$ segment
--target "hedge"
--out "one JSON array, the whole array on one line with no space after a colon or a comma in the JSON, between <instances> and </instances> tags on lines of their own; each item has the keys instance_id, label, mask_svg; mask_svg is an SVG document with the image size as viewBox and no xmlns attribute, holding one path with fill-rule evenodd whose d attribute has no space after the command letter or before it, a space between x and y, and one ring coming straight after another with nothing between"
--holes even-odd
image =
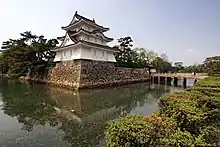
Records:
<instances>
[{"instance_id":1,"label":"hedge","mask_svg":"<svg viewBox=\"0 0 220 147\"><path fill-rule=\"evenodd\" d=\"M106 132L106 136L109 147L134 147L140 147L144 146L155 147L159 146L172 147L177 147L188 146L192 147L201 146L217 146L220 141L219 133L220 117L220 75L215 75L200 81L194 86L190 88L183 92L179 92L168 94L161 98L159 105L159 110L149 116L129 115L116 120L109 124Z\"/></svg>"}]
</instances>

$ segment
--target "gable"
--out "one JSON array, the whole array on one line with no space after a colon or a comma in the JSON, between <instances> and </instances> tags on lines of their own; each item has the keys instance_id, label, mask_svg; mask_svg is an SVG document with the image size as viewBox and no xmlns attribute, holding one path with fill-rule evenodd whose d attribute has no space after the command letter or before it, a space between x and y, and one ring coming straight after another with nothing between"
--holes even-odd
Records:
<instances>
[{"instance_id":1,"label":"gable","mask_svg":"<svg viewBox=\"0 0 220 147\"><path fill-rule=\"evenodd\" d=\"M111 41L113 39L106 37L103 33L99 32L96 32L94 35L102 39L107 41Z\"/></svg>"},{"instance_id":2,"label":"gable","mask_svg":"<svg viewBox=\"0 0 220 147\"><path fill-rule=\"evenodd\" d=\"M74 43L67 32L64 39L64 40L61 45L60 47L63 47L68 45L75 44L75 41Z\"/></svg>"},{"instance_id":3,"label":"gable","mask_svg":"<svg viewBox=\"0 0 220 147\"><path fill-rule=\"evenodd\" d=\"M74 15L72 20L71 20L70 24L72 24L80 20L75 16L77 15Z\"/></svg>"},{"instance_id":4,"label":"gable","mask_svg":"<svg viewBox=\"0 0 220 147\"><path fill-rule=\"evenodd\" d=\"M104 35L102 33L98 32L94 34L99 37L104 38Z\"/></svg>"}]
</instances>

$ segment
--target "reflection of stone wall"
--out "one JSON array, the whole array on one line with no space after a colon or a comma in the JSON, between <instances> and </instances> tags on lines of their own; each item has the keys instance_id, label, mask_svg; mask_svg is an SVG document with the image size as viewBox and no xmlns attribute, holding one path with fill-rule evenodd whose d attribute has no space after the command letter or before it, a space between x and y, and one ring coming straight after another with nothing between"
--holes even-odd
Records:
<instances>
[{"instance_id":1,"label":"reflection of stone wall","mask_svg":"<svg viewBox=\"0 0 220 147\"><path fill-rule=\"evenodd\" d=\"M73 61L65 61L57 63L56 62L56 66L49 71L47 76L45 76L39 80L36 78L33 79L36 81L41 81L63 87L76 88L76 89L85 88L106 87L106 86L121 85L138 82L142 82L150 80L150 79L147 68L139 69L119 67L115 67L113 63L97 61L79 60L75 60Z\"/></svg>"}]
</instances>

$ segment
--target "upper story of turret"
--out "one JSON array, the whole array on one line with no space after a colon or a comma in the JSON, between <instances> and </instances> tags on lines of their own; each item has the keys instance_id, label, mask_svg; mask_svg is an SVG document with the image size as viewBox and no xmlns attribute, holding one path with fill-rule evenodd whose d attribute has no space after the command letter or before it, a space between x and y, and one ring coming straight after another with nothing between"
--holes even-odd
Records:
<instances>
[{"instance_id":1,"label":"upper story of turret","mask_svg":"<svg viewBox=\"0 0 220 147\"><path fill-rule=\"evenodd\" d=\"M64 41L65 40L65 36L67 35L71 38L76 41L84 40L85 41L91 42L96 44L105 45L109 42L113 41L113 38L110 38L104 35L104 32L108 31L110 29L97 24L94 19L92 20L84 17L78 14L77 11L76 11L69 25L62 27L61 28L66 31L66 35L58 38L60 41Z\"/></svg>"},{"instance_id":2,"label":"upper story of turret","mask_svg":"<svg viewBox=\"0 0 220 147\"><path fill-rule=\"evenodd\" d=\"M84 59L90 60L103 61L112 62L116 62L116 60L114 56L114 54L117 50L107 45L107 43L112 41L114 39L108 37L104 35L104 32L108 31L110 29L97 24L94 19L92 20L91 20L80 15L76 12L75 13L70 23L66 26L61 28L66 31L65 35L57 38L58 40L62 41L62 42L59 47L58 47L53 50L57 53L55 57L54 62L61 61Z\"/></svg>"}]
</instances>

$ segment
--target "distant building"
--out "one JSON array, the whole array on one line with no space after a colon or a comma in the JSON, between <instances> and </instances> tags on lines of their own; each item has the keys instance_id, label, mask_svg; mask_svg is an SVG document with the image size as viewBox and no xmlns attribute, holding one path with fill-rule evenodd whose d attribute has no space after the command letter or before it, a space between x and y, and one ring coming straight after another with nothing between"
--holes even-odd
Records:
<instances>
[{"instance_id":1,"label":"distant building","mask_svg":"<svg viewBox=\"0 0 220 147\"><path fill-rule=\"evenodd\" d=\"M54 62L61 61L65 61L79 59L86 59L100 61L116 62L116 60L114 56L115 49L107 45L107 43L113 41L113 38L106 37L103 33L107 31L110 29L104 27L97 24L96 25L95 19L91 20L80 15L76 11L70 24L64 27L61 28L66 31L66 32L65 36L60 37L56 38L61 41L62 41L61 45L53 50L57 53L55 57Z\"/></svg>"},{"instance_id":2,"label":"distant building","mask_svg":"<svg viewBox=\"0 0 220 147\"><path fill-rule=\"evenodd\" d=\"M156 69L150 69L150 73L154 74L155 73L157 72Z\"/></svg>"}]
</instances>

